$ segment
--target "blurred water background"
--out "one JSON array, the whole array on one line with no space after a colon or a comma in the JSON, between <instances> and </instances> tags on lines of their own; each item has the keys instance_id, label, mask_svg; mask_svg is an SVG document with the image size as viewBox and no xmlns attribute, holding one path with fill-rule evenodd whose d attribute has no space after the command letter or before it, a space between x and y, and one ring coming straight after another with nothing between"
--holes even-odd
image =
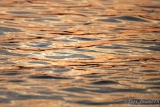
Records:
<instances>
[{"instance_id":1,"label":"blurred water background","mask_svg":"<svg viewBox=\"0 0 160 107\"><path fill-rule=\"evenodd\" d=\"M113 107L138 106L151 106L158 107L159 103L151 102L146 104L142 104L129 101L131 100L140 102L140 100L159 102L160 96L160 13L160 0L0 0L0 106L3 107L100 107Z\"/></svg>"}]
</instances>

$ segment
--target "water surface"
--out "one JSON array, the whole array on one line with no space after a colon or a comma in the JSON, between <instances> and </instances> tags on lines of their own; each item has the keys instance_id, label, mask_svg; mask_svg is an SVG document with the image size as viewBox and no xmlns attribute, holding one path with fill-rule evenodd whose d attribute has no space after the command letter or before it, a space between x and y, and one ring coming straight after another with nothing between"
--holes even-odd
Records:
<instances>
[{"instance_id":1,"label":"water surface","mask_svg":"<svg viewBox=\"0 0 160 107\"><path fill-rule=\"evenodd\" d=\"M160 96L160 51L160 4L159 0L0 0L0 107L109 107L120 107L137 106L137 103L127 103L131 100L138 102L142 100L149 101L153 100L159 102ZM158 107L159 103L150 103L146 104L140 104L143 106L151 106Z\"/></svg>"}]
</instances>

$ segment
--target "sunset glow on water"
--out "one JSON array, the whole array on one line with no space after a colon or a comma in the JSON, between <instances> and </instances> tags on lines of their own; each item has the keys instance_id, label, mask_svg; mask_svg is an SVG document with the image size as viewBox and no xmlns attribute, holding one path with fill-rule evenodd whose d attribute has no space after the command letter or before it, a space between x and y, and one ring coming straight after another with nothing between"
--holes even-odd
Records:
<instances>
[{"instance_id":1,"label":"sunset glow on water","mask_svg":"<svg viewBox=\"0 0 160 107\"><path fill-rule=\"evenodd\" d=\"M131 107L129 106L139 107L146 106L159 107L160 101L160 18L160 0L0 0L0 107Z\"/></svg>"}]
</instances>

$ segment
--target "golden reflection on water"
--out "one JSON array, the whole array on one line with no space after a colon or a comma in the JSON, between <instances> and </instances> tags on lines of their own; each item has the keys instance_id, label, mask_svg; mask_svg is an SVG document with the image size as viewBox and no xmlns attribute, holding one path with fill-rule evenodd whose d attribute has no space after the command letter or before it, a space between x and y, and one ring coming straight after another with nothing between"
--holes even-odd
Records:
<instances>
[{"instance_id":1,"label":"golden reflection on water","mask_svg":"<svg viewBox=\"0 0 160 107\"><path fill-rule=\"evenodd\" d=\"M135 106L135 104L128 103L129 100L150 100L159 101L160 97L159 85L160 85L160 35L160 1L156 0L0 0L0 106L3 107L93 107L102 106L100 107L113 106ZM158 107L158 103L150 105Z\"/></svg>"}]
</instances>

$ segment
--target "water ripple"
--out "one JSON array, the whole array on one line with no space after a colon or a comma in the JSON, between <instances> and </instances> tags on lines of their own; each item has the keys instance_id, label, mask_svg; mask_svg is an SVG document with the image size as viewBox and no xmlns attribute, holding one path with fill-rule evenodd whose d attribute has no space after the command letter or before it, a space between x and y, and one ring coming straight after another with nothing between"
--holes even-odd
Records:
<instances>
[{"instance_id":1,"label":"water ripple","mask_svg":"<svg viewBox=\"0 0 160 107\"><path fill-rule=\"evenodd\" d=\"M159 0L115 0L34 0L0 0L0 83L0 107L27 107L31 106L36 107L40 107L44 106L51 107L86 107L91 106L100 107L113 106L111 107L138 106L136 102L132 103L128 103L127 101L137 101L138 102L143 100L150 101L159 101L160 77L159 79L160 69L160 23L159 25L160 17L159 13L160 5ZM158 104L153 104L149 103L148 105L144 104L138 105L141 106L158 106Z\"/></svg>"}]
</instances>

